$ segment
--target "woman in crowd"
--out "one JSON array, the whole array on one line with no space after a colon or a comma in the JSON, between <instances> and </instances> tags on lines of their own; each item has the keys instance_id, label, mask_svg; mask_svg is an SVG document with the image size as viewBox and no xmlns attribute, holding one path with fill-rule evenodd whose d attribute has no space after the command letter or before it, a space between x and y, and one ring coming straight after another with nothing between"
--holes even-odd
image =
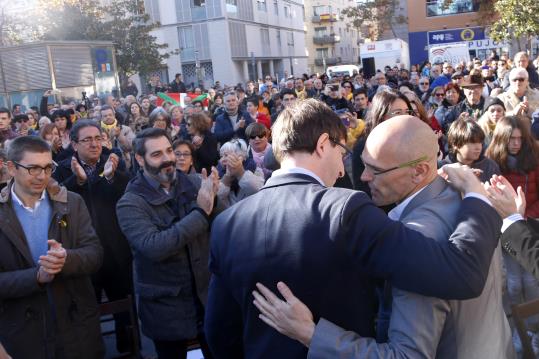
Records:
<instances>
[{"instance_id":1,"label":"woman in crowd","mask_svg":"<svg viewBox=\"0 0 539 359\"><path fill-rule=\"evenodd\" d=\"M353 148L352 161L352 175L354 188L365 192L370 195L370 190L367 184L361 181L360 177L364 170L364 165L361 156L365 145L366 139L374 127L380 123L392 117L403 115L414 115L414 111L412 105L409 100L404 94L391 91L381 91L374 96L371 105L371 109L368 114L366 120L365 129Z\"/></svg>"},{"instance_id":2,"label":"woman in crowd","mask_svg":"<svg viewBox=\"0 0 539 359\"><path fill-rule=\"evenodd\" d=\"M502 174L516 190L520 186L525 193L526 205L525 217L539 218L539 198L538 194L539 184L539 151L538 146L529 132L529 124L515 116L508 116L499 120L496 125L491 142L487 150L486 155L498 164ZM536 279L509 255L504 252L504 259L507 275L507 290L511 306L539 298L539 285ZM516 331L512 337L517 350L520 345ZM530 318L528 325L537 327L539 321Z\"/></svg>"},{"instance_id":3,"label":"woman in crowd","mask_svg":"<svg viewBox=\"0 0 539 359\"><path fill-rule=\"evenodd\" d=\"M443 86L436 86L432 91L428 100L425 107L426 107L429 114L429 117L433 116L437 109L441 106L443 101L445 97L445 91Z\"/></svg>"},{"instance_id":4,"label":"woman in crowd","mask_svg":"<svg viewBox=\"0 0 539 359\"><path fill-rule=\"evenodd\" d=\"M216 166L219 158L219 154L217 150L217 141L214 135L210 131L212 124L211 120L205 113L194 113L187 123L188 132L192 139L192 142L194 149L195 167L198 173L204 168L206 169L207 173L211 173L211 167Z\"/></svg>"},{"instance_id":5,"label":"woman in crowd","mask_svg":"<svg viewBox=\"0 0 539 359\"><path fill-rule=\"evenodd\" d=\"M448 132L448 142L449 154L444 160L440 161L440 167L446 164L457 162L475 169L481 170L479 177L482 182L489 181L494 174L499 175L501 174L498 164L489 158L484 156L484 147L485 134L479 125L471 119L460 119L452 123Z\"/></svg>"},{"instance_id":6,"label":"woman in crowd","mask_svg":"<svg viewBox=\"0 0 539 359\"><path fill-rule=\"evenodd\" d=\"M176 168L186 174L191 174L196 173L194 162L194 153L195 149L191 142L184 140L179 140L174 141L173 145L173 149L175 154L176 160Z\"/></svg>"},{"instance_id":7,"label":"woman in crowd","mask_svg":"<svg viewBox=\"0 0 539 359\"><path fill-rule=\"evenodd\" d=\"M342 97L348 101L352 101L353 97L353 91L354 87L351 81L344 81L341 83L342 93Z\"/></svg>"},{"instance_id":8,"label":"woman in crowd","mask_svg":"<svg viewBox=\"0 0 539 359\"><path fill-rule=\"evenodd\" d=\"M226 208L257 192L261 189L264 183L264 176L261 170L257 169L256 164L253 160L248 158L248 150L247 145L243 139L234 139L223 144L220 150L220 159L218 167L219 174L221 179L217 197Z\"/></svg>"},{"instance_id":9,"label":"woman in crowd","mask_svg":"<svg viewBox=\"0 0 539 359\"><path fill-rule=\"evenodd\" d=\"M246 108L249 115L254 122L263 124L266 128L271 129L271 121L269 117L265 114L258 111L259 98L255 95L247 99L246 104L247 104Z\"/></svg>"},{"instance_id":10,"label":"woman in crowd","mask_svg":"<svg viewBox=\"0 0 539 359\"><path fill-rule=\"evenodd\" d=\"M45 125L40 129L39 136L43 139L50 145L53 158L54 161L57 162L61 161L68 157L68 155L72 153L64 149L62 145L62 140L59 133L58 129L55 124L51 123Z\"/></svg>"},{"instance_id":11,"label":"woman in crowd","mask_svg":"<svg viewBox=\"0 0 539 359\"><path fill-rule=\"evenodd\" d=\"M434 116L441 128L442 123L445 123L445 118L447 114L451 111L451 109L461 101L460 95L461 91L458 85L452 83L448 83L445 87L444 97L442 101L440 106L435 110Z\"/></svg>"},{"instance_id":12,"label":"woman in crowd","mask_svg":"<svg viewBox=\"0 0 539 359\"><path fill-rule=\"evenodd\" d=\"M246 128L245 132L246 136L249 140L249 157L253 159L256 164L256 167L262 171L266 180L271 176L272 170L266 168L264 164L264 159L267 154L272 151L271 145L268 141L268 131L264 125L260 123L252 123Z\"/></svg>"},{"instance_id":13,"label":"woman in crowd","mask_svg":"<svg viewBox=\"0 0 539 359\"><path fill-rule=\"evenodd\" d=\"M175 139L177 134L180 130L179 126L172 126L171 120L169 115L167 111L161 107L156 107L151 113L149 119L149 126L153 128L159 128L167 131L168 135L173 139Z\"/></svg>"},{"instance_id":14,"label":"woman in crowd","mask_svg":"<svg viewBox=\"0 0 539 359\"><path fill-rule=\"evenodd\" d=\"M176 136L181 139L185 139L185 140L189 139L189 136L187 128L187 122L184 116L184 109L180 106L177 105L170 107L169 112L171 119L171 123L172 127L179 127L179 131Z\"/></svg>"},{"instance_id":15,"label":"woman in crowd","mask_svg":"<svg viewBox=\"0 0 539 359\"><path fill-rule=\"evenodd\" d=\"M39 131L39 129L38 120L36 116L36 112L32 110L28 110L26 113L27 117L28 115L28 120L27 124L29 129L33 131Z\"/></svg>"},{"instance_id":16,"label":"woman in crowd","mask_svg":"<svg viewBox=\"0 0 539 359\"><path fill-rule=\"evenodd\" d=\"M221 93L217 93L214 98L213 104L210 108L210 113L213 119L215 119L224 109L223 94Z\"/></svg>"},{"instance_id":17,"label":"woman in crowd","mask_svg":"<svg viewBox=\"0 0 539 359\"><path fill-rule=\"evenodd\" d=\"M487 148L491 141L493 133L498 122L500 120L505 116L505 106L503 102L498 98L494 97L490 97L485 100L484 109L484 114L479 118L478 123L481 128L485 134L485 145Z\"/></svg>"},{"instance_id":18,"label":"woman in crowd","mask_svg":"<svg viewBox=\"0 0 539 359\"><path fill-rule=\"evenodd\" d=\"M71 142L69 135L70 130L72 126L72 122L70 118L70 114L66 111L61 109L54 111L51 115L51 120L56 126L58 130L60 138L62 142L62 146L64 150L70 148Z\"/></svg>"},{"instance_id":19,"label":"woman in crowd","mask_svg":"<svg viewBox=\"0 0 539 359\"><path fill-rule=\"evenodd\" d=\"M78 118L83 119L88 119L89 117L89 113L87 109L85 104L81 103L76 106L75 111Z\"/></svg>"},{"instance_id":20,"label":"woman in crowd","mask_svg":"<svg viewBox=\"0 0 539 359\"><path fill-rule=\"evenodd\" d=\"M142 108L138 103L134 102L129 106L129 110L127 123L135 133L137 133L144 129L149 127L149 121L147 116L143 115Z\"/></svg>"}]
</instances>

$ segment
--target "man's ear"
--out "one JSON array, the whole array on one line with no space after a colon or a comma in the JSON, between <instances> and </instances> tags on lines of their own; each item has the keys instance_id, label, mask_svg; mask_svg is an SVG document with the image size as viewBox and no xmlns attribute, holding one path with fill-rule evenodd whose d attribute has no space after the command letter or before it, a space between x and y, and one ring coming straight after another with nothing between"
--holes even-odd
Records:
<instances>
[{"instance_id":1,"label":"man's ear","mask_svg":"<svg viewBox=\"0 0 539 359\"><path fill-rule=\"evenodd\" d=\"M8 174L12 177L16 176L15 175L16 168L15 164L11 161L7 161L7 166Z\"/></svg>"},{"instance_id":2,"label":"man's ear","mask_svg":"<svg viewBox=\"0 0 539 359\"><path fill-rule=\"evenodd\" d=\"M317 141L315 152L320 156L321 156L322 152L328 148L326 147L330 145L329 136L327 133L322 133L319 137Z\"/></svg>"},{"instance_id":3,"label":"man's ear","mask_svg":"<svg viewBox=\"0 0 539 359\"><path fill-rule=\"evenodd\" d=\"M414 167L414 172L413 179L412 179L415 184L421 183L429 174L431 169L431 165L427 162L422 162L420 163Z\"/></svg>"},{"instance_id":4,"label":"man's ear","mask_svg":"<svg viewBox=\"0 0 539 359\"><path fill-rule=\"evenodd\" d=\"M143 157L138 154L135 154L135 158L140 167L143 168L144 166L144 161Z\"/></svg>"}]
</instances>

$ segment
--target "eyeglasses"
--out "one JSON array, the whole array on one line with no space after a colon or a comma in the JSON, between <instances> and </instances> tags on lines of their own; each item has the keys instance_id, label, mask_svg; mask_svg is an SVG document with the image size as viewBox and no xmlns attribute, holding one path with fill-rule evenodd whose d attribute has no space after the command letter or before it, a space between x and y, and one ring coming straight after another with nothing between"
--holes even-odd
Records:
<instances>
[{"instance_id":1,"label":"eyeglasses","mask_svg":"<svg viewBox=\"0 0 539 359\"><path fill-rule=\"evenodd\" d=\"M187 127L191 127L191 123L189 122L187 122L186 125Z\"/></svg>"},{"instance_id":2,"label":"eyeglasses","mask_svg":"<svg viewBox=\"0 0 539 359\"><path fill-rule=\"evenodd\" d=\"M418 84L423 85L429 85L429 82L421 82Z\"/></svg>"},{"instance_id":3,"label":"eyeglasses","mask_svg":"<svg viewBox=\"0 0 539 359\"><path fill-rule=\"evenodd\" d=\"M352 150L351 150L347 147L339 142L331 138L329 138L329 141L335 145L340 147L345 151L341 153L343 158L349 155L352 155Z\"/></svg>"},{"instance_id":4,"label":"eyeglasses","mask_svg":"<svg viewBox=\"0 0 539 359\"><path fill-rule=\"evenodd\" d=\"M510 80L513 82L523 82L527 79L523 78L515 78Z\"/></svg>"},{"instance_id":5,"label":"eyeglasses","mask_svg":"<svg viewBox=\"0 0 539 359\"><path fill-rule=\"evenodd\" d=\"M458 76L456 76L451 79L455 80L459 80L463 78L464 77Z\"/></svg>"},{"instance_id":6,"label":"eyeglasses","mask_svg":"<svg viewBox=\"0 0 539 359\"><path fill-rule=\"evenodd\" d=\"M412 167L418 164L423 161L427 160L429 156L423 156L419 158L418 159L406 162L385 170L377 169L370 165L364 162L365 168L368 168L372 173L375 176L384 174L401 168Z\"/></svg>"},{"instance_id":7,"label":"eyeglasses","mask_svg":"<svg viewBox=\"0 0 539 359\"><path fill-rule=\"evenodd\" d=\"M342 87L346 88L351 88L351 86L347 85Z\"/></svg>"},{"instance_id":8,"label":"eyeglasses","mask_svg":"<svg viewBox=\"0 0 539 359\"><path fill-rule=\"evenodd\" d=\"M13 162L16 166L17 167L21 167L27 170L30 176L38 176L44 171L47 176L50 176L55 170L57 166L57 165L54 161L52 164L48 165L45 167L36 166L36 165L27 166L14 161Z\"/></svg>"},{"instance_id":9,"label":"eyeglasses","mask_svg":"<svg viewBox=\"0 0 539 359\"><path fill-rule=\"evenodd\" d=\"M90 144L92 142L101 143L102 139L103 139L102 136L98 136L94 137L89 137L76 141L76 142L85 144L86 145Z\"/></svg>"},{"instance_id":10,"label":"eyeglasses","mask_svg":"<svg viewBox=\"0 0 539 359\"><path fill-rule=\"evenodd\" d=\"M265 134L262 134L258 135L252 135L248 137L252 140L257 139L257 138L262 139L266 137Z\"/></svg>"},{"instance_id":11,"label":"eyeglasses","mask_svg":"<svg viewBox=\"0 0 539 359\"><path fill-rule=\"evenodd\" d=\"M181 158L181 157L188 158L192 156L193 155L189 152L174 152L176 157Z\"/></svg>"},{"instance_id":12,"label":"eyeglasses","mask_svg":"<svg viewBox=\"0 0 539 359\"><path fill-rule=\"evenodd\" d=\"M435 96L438 97L445 97L445 94L443 93L436 93Z\"/></svg>"},{"instance_id":13,"label":"eyeglasses","mask_svg":"<svg viewBox=\"0 0 539 359\"><path fill-rule=\"evenodd\" d=\"M389 118L402 115L414 115L415 113L413 109L404 110L400 109L398 109L388 113L386 116L390 117Z\"/></svg>"}]
</instances>

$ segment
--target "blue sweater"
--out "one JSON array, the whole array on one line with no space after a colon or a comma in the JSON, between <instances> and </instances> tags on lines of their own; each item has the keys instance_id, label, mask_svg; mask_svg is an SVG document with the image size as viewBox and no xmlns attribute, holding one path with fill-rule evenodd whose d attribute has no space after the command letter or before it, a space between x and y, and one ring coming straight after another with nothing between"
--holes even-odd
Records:
<instances>
[{"instance_id":1,"label":"blue sweater","mask_svg":"<svg viewBox=\"0 0 539 359\"><path fill-rule=\"evenodd\" d=\"M39 206L32 213L20 205L14 197L12 201L13 208L23 230L35 264L37 265L40 256L45 255L48 249L48 232L52 214L52 207L49 199L47 195L45 195L45 199L41 200Z\"/></svg>"}]
</instances>

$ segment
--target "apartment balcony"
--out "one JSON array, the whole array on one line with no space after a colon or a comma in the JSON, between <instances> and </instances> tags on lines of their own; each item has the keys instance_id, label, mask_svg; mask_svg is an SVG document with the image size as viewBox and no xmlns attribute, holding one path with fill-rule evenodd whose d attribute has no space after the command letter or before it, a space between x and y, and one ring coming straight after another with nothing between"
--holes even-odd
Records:
<instances>
[{"instance_id":1,"label":"apartment balcony","mask_svg":"<svg viewBox=\"0 0 539 359\"><path fill-rule=\"evenodd\" d=\"M340 37L339 35L331 34L333 35L314 36L313 39L313 43L318 45L333 44L340 42Z\"/></svg>"},{"instance_id":2,"label":"apartment balcony","mask_svg":"<svg viewBox=\"0 0 539 359\"><path fill-rule=\"evenodd\" d=\"M325 58L325 65L327 66L331 66L336 65L341 63L341 57L327 57L329 58ZM315 60L315 65L318 66L324 66L324 59L318 58L316 59Z\"/></svg>"},{"instance_id":3,"label":"apartment balcony","mask_svg":"<svg viewBox=\"0 0 539 359\"><path fill-rule=\"evenodd\" d=\"M331 14L327 14L313 15L311 19L311 22L315 23L334 22L338 21L339 19L339 15L335 13Z\"/></svg>"}]
</instances>

